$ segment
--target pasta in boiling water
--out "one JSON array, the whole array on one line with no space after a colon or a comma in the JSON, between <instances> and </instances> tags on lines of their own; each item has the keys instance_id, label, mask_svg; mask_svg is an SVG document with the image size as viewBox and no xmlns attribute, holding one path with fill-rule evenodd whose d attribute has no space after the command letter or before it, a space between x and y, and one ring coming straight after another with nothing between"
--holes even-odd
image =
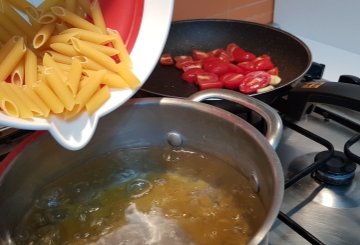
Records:
<instances>
[{"instance_id":1,"label":"pasta in boiling water","mask_svg":"<svg viewBox=\"0 0 360 245\"><path fill-rule=\"evenodd\" d=\"M90 114L95 113L111 96L110 89L135 89L141 83L131 70L131 62L129 54L118 32L106 27L98 0L56 1L45 0L37 8L27 1L11 0L3 0L0 9L0 68L0 108L2 112L10 116L28 119L35 117L48 117L54 114L61 116L66 120L70 119L85 111ZM23 18L24 14L28 18Z\"/></svg>"}]
</instances>

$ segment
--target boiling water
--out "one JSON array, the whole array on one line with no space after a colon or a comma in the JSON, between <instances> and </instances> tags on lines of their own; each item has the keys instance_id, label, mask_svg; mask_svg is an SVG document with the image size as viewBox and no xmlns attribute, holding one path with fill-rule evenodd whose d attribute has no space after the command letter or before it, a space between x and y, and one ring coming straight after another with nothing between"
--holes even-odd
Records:
<instances>
[{"instance_id":1,"label":"boiling water","mask_svg":"<svg viewBox=\"0 0 360 245\"><path fill-rule=\"evenodd\" d=\"M135 149L120 150L90 159L70 173L45 186L34 200L31 207L13 232L12 237L16 244L171 244L246 244L256 231L265 216L265 210L258 196L254 193L247 180L230 166L214 156L190 149L141 148Z\"/></svg>"}]
</instances>

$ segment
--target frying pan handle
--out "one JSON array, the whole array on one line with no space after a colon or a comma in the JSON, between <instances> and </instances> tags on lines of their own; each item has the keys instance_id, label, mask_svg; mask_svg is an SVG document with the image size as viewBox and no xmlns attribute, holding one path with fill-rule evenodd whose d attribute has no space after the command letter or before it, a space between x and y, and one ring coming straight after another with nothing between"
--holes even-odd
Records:
<instances>
[{"instance_id":1,"label":"frying pan handle","mask_svg":"<svg viewBox=\"0 0 360 245\"><path fill-rule=\"evenodd\" d=\"M214 98L228 100L234 102L254 111L258 113L265 121L267 125L267 131L265 136L266 138L274 149L277 147L282 135L282 127L283 129L282 121L280 117L276 111L268 105L261 101L250 96L233 91L229 90L221 89L207 89L209 90L204 90L191 95L188 99L193 101L200 102L210 98Z\"/></svg>"},{"instance_id":2,"label":"frying pan handle","mask_svg":"<svg viewBox=\"0 0 360 245\"><path fill-rule=\"evenodd\" d=\"M308 82L294 88L290 91L287 97L287 101L283 102L288 105L285 114L296 120L300 120L305 113L308 107L308 103L320 103L331 104L344 107L355 110L360 112L360 86L356 84L342 83L335 82L317 81Z\"/></svg>"}]
</instances>

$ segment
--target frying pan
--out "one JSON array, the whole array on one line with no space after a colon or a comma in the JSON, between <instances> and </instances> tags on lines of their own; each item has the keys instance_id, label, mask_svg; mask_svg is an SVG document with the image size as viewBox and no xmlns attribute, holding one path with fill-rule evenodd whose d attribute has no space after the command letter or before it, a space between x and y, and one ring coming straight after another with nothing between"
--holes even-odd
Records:
<instances>
[{"instance_id":1,"label":"frying pan","mask_svg":"<svg viewBox=\"0 0 360 245\"><path fill-rule=\"evenodd\" d=\"M311 53L308 47L298 38L286 32L270 26L261 24L237 20L213 19L193 19L195 20L176 21L171 24L170 30L167 41L164 48L163 53L170 53L174 56L176 55L191 54L192 49L197 49L208 51L213 49L226 47L227 44L234 42L244 49L257 55L266 54L270 55L274 63L279 69L279 75L282 79L281 83L273 90L259 94L253 94L252 96L269 103L275 99L284 91L291 88L291 84L300 80L309 68L311 64ZM173 66L164 66L158 63L151 75L140 90L147 95L171 97L188 97L199 90L195 84L189 84L181 79L182 72Z\"/></svg>"}]
</instances>

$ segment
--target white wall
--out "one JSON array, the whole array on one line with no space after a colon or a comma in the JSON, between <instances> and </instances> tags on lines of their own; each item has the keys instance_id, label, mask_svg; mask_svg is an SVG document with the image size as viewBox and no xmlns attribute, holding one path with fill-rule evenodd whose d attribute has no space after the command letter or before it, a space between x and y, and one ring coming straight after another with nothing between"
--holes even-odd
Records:
<instances>
[{"instance_id":1,"label":"white wall","mask_svg":"<svg viewBox=\"0 0 360 245\"><path fill-rule=\"evenodd\" d=\"M360 0L275 0L274 22L280 26L280 28L288 31L294 34L352 52L360 54ZM359 70L360 68L360 60L359 62Z\"/></svg>"}]
</instances>

